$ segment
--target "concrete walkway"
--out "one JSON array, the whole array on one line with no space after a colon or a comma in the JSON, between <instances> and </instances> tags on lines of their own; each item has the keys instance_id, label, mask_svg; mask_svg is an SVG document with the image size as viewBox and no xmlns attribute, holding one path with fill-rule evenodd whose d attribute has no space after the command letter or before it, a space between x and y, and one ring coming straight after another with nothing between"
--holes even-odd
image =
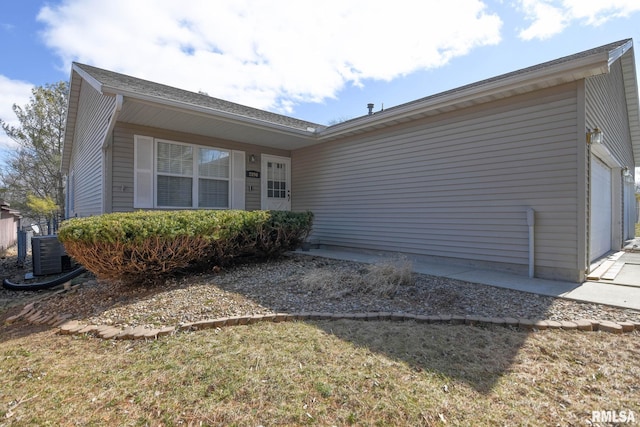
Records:
<instances>
[{"instance_id":1,"label":"concrete walkway","mask_svg":"<svg viewBox=\"0 0 640 427\"><path fill-rule=\"evenodd\" d=\"M412 259L413 268L415 272L504 288L579 301L603 304L619 307L640 310L640 276L633 279L629 285L623 285L611 283L593 282L578 283L531 278L507 272L488 270L483 270L460 264L423 261ZM389 253L367 253L355 251L321 248L299 253L334 259L346 260L373 264L390 258Z\"/></svg>"}]
</instances>

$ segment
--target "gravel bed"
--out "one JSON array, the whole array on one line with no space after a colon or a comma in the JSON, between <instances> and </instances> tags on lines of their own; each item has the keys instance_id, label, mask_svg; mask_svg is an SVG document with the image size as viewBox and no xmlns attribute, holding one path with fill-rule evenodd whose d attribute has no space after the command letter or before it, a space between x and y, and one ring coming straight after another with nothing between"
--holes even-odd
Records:
<instances>
[{"instance_id":1,"label":"gravel bed","mask_svg":"<svg viewBox=\"0 0 640 427\"><path fill-rule=\"evenodd\" d=\"M65 292L53 293L38 302L38 309L46 313L71 314L73 319L97 325L136 326L161 327L228 316L282 312L405 312L417 314L441 314L564 320L590 319L620 321L640 321L640 312L596 304L571 301L439 277L410 273L410 265L401 260L390 261L385 265L370 265L347 261L334 260L293 252L278 260L240 264L220 272L201 273L170 279L162 285L142 286L125 285L118 282L89 279Z\"/></svg>"}]
</instances>

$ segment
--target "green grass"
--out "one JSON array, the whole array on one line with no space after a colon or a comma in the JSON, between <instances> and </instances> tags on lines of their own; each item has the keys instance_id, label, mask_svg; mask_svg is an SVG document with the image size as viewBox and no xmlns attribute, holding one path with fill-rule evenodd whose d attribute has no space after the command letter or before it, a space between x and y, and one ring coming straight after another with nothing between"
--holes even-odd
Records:
<instances>
[{"instance_id":1,"label":"green grass","mask_svg":"<svg viewBox=\"0 0 640 427\"><path fill-rule=\"evenodd\" d=\"M325 321L321 322L267 323L179 334L154 341L104 341L90 337L54 335L51 331L23 334L17 326L1 328L0 355L0 425L254 425L465 425L482 426L505 425L585 425L594 410L633 410L640 419L638 398L640 391L640 334L617 335L594 332L547 331L529 334L504 328L385 322Z\"/></svg>"}]
</instances>

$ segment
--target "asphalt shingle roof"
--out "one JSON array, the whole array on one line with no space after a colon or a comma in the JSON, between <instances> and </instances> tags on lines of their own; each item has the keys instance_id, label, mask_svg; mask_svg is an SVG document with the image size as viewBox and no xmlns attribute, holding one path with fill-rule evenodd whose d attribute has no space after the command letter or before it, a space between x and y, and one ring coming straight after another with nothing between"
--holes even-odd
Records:
<instances>
[{"instance_id":1,"label":"asphalt shingle roof","mask_svg":"<svg viewBox=\"0 0 640 427\"><path fill-rule=\"evenodd\" d=\"M433 100L450 95L503 80L507 80L513 77L526 74L570 62L597 54L610 52L628 43L632 39L625 39L605 45L567 56L563 57L539 64L482 80L417 99L385 109L385 113L398 109L402 109L415 104L420 104L426 101ZM361 117L358 117L350 120L356 120Z\"/></svg>"},{"instance_id":2,"label":"asphalt shingle roof","mask_svg":"<svg viewBox=\"0 0 640 427\"><path fill-rule=\"evenodd\" d=\"M318 129L325 126L314 123L267 111L246 106L199 93L193 92L146 80L80 63L74 63L77 67L87 73L104 86L110 88L116 92L120 91L135 94L146 97L154 97L160 100L169 100L216 111L267 122L305 131L310 127Z\"/></svg>"},{"instance_id":3,"label":"asphalt shingle roof","mask_svg":"<svg viewBox=\"0 0 640 427\"><path fill-rule=\"evenodd\" d=\"M207 108L214 112L222 112L304 131L313 128L320 133L324 130L329 130L333 126L326 126L263 110L250 107L202 94L188 91L84 64L75 63L75 65L86 72L103 85L115 91L122 91L146 97L156 97L159 101L166 100L175 101L189 105ZM611 52L629 43L632 39L625 39L598 47L515 71L493 77L410 101L402 104L386 108L384 113L390 113L444 97L501 81L506 81L519 75L524 75L574 61L594 55ZM364 114L335 125L342 126L368 117Z\"/></svg>"}]
</instances>

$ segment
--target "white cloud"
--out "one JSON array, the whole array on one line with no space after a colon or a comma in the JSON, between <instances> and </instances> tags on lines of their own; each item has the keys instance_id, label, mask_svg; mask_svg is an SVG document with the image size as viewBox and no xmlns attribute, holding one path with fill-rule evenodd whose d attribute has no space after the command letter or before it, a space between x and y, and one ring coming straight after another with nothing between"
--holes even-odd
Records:
<instances>
[{"instance_id":1,"label":"white cloud","mask_svg":"<svg viewBox=\"0 0 640 427\"><path fill-rule=\"evenodd\" d=\"M501 19L489 12L482 0L459 0L455 2L360 0L356 1L326 0L320 3L300 0L269 2L261 0L233 0L212 2L163 0L139 0L133 6L129 0L65 0L61 5L42 8L38 18L46 27L42 39L62 57L66 71L74 60L195 91L203 91L213 96L261 108L290 112L296 103L331 98L345 85L360 84L367 79L389 80L422 69L437 67L480 46L496 44L500 41Z\"/></svg>"},{"instance_id":2,"label":"white cloud","mask_svg":"<svg viewBox=\"0 0 640 427\"><path fill-rule=\"evenodd\" d=\"M525 14L527 20L532 21L531 25L520 32L519 37L525 40L538 39L546 39L560 33L565 28L575 21L582 25L599 26L612 19L627 17L636 12L640 11L640 0L610 0L606 1L598 0L519 0L518 4Z\"/></svg>"},{"instance_id":3,"label":"white cloud","mask_svg":"<svg viewBox=\"0 0 640 427\"><path fill-rule=\"evenodd\" d=\"M559 33L569 24L564 10L559 7L554 6L549 2L542 0L522 0L521 3L528 19L533 20L533 23L526 29L520 32L520 37L525 40L530 40L534 38L545 39Z\"/></svg>"},{"instance_id":4,"label":"white cloud","mask_svg":"<svg viewBox=\"0 0 640 427\"><path fill-rule=\"evenodd\" d=\"M12 108L14 104L21 106L28 104L30 100L32 88L35 86L27 82L10 79L4 75L0 75L0 119L12 126L17 126L19 123ZM0 149L13 148L17 146L15 142L8 137L3 130L0 129Z\"/></svg>"}]
</instances>

